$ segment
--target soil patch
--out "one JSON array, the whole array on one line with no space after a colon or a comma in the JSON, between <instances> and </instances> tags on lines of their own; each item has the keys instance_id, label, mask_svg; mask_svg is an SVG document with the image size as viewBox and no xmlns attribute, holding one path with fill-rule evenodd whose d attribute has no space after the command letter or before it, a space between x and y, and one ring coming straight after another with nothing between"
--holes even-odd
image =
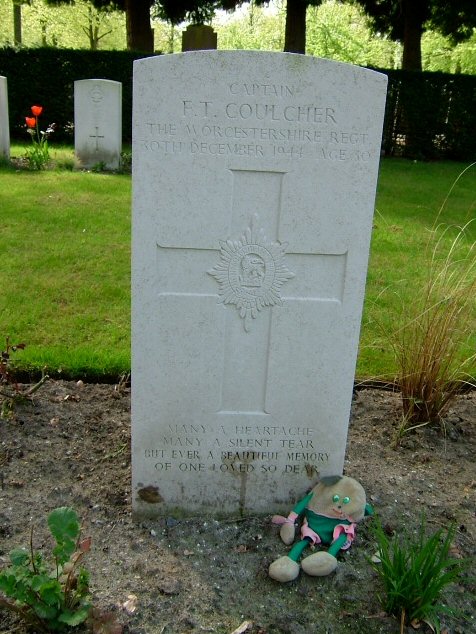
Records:
<instances>
[{"instance_id":1,"label":"soil patch","mask_svg":"<svg viewBox=\"0 0 476 634\"><path fill-rule=\"evenodd\" d=\"M11 548L28 545L32 525L36 548L49 545L46 515L57 506L73 506L84 522L84 534L92 536L92 549L85 563L91 574L91 590L96 606L114 612L128 634L164 634L194 632L231 633L241 626L248 634L287 633L392 633L400 631L396 620L383 614L377 596L382 587L367 561L377 550L369 529L370 518L360 525L354 546L341 557L337 572L325 578L310 578L303 574L294 582L282 586L269 578L266 572L271 561L287 552L268 516L233 518L221 522L206 516L187 520L166 516L155 522L133 523L130 511L130 390L110 385L79 385L73 382L49 381L36 393L33 401L16 406L14 420L0 420L0 567L6 566ZM454 556L473 556L476 541L475 516L476 479L474 470L476 429L476 392L461 395L445 417L445 433L423 426L396 450L390 444L400 420L399 395L391 392L368 389L354 394L345 473L361 480L374 507L389 531L416 530L424 510L431 531L455 522L458 528L453 548ZM476 631L474 585L467 577L444 593L448 604L460 610L461 617L442 617L447 633L466 634ZM11 615L0 609L0 633L25 632ZM431 631L424 624L419 632Z\"/></svg>"}]
</instances>

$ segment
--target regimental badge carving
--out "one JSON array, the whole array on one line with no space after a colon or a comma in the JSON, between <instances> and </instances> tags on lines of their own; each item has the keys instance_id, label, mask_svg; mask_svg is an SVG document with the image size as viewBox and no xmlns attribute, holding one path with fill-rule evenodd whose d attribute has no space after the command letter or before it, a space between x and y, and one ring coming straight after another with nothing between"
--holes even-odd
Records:
<instances>
[{"instance_id":1,"label":"regimental badge carving","mask_svg":"<svg viewBox=\"0 0 476 634\"><path fill-rule=\"evenodd\" d=\"M219 302L226 304L235 304L243 321L245 331L249 332L252 322L262 309L283 303L280 294L280 290L283 283L294 277L294 273L289 270L283 261L288 243L272 242L267 239L262 228L257 229L258 217L254 215L249 226L238 241L230 240L220 241L220 261L207 273L216 278L220 286L219 291Z\"/></svg>"},{"instance_id":2,"label":"regimental badge carving","mask_svg":"<svg viewBox=\"0 0 476 634\"><path fill-rule=\"evenodd\" d=\"M103 90L98 86L94 86L90 91L89 94L91 98L92 101L96 104L100 103L102 100L104 96Z\"/></svg>"}]
</instances>

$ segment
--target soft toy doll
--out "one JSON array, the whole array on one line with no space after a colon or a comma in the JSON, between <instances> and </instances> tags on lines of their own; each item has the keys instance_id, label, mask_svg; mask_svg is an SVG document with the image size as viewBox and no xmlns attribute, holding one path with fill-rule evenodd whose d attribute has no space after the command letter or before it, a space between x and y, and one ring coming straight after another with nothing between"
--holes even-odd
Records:
<instances>
[{"instance_id":1,"label":"soft toy doll","mask_svg":"<svg viewBox=\"0 0 476 634\"><path fill-rule=\"evenodd\" d=\"M336 556L340 550L345 550L350 547L355 534L356 523L372 512L371 507L366 504L366 494L361 484L353 478L345 476L324 477L294 508L287 518L280 516L273 516L273 523L281 524L280 535L283 542L289 546L295 539L295 522L300 515L304 516L301 528L301 540L295 544L288 555L279 558L269 566L269 576L280 582L286 582L298 578L300 567L298 561L304 550L310 545L314 546L318 544L329 545L327 551L319 551L304 558L301 563L302 569L308 574L314 576L325 576L334 571L337 565Z\"/></svg>"}]
</instances>

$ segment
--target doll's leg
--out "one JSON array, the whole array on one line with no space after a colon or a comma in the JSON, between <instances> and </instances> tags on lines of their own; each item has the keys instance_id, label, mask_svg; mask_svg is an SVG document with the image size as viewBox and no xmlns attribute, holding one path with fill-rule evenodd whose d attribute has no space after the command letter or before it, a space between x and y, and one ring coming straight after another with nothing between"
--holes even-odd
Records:
<instances>
[{"instance_id":1,"label":"doll's leg","mask_svg":"<svg viewBox=\"0 0 476 634\"><path fill-rule=\"evenodd\" d=\"M304 550L309 546L311 542L309 539L305 538L295 544L287 556L292 560L297 562L301 556Z\"/></svg>"},{"instance_id":2,"label":"doll's leg","mask_svg":"<svg viewBox=\"0 0 476 634\"><path fill-rule=\"evenodd\" d=\"M281 557L272 563L269 568L269 575L274 579L280 582L285 582L295 580L299 574L300 566L298 561L302 553L310 544L310 540L304 539L294 545L289 554L289 555Z\"/></svg>"},{"instance_id":3,"label":"doll's leg","mask_svg":"<svg viewBox=\"0 0 476 634\"><path fill-rule=\"evenodd\" d=\"M328 549L328 554L329 552L332 556L336 557L338 553L347 541L347 536L343 533L333 542L332 543Z\"/></svg>"},{"instance_id":4,"label":"doll's leg","mask_svg":"<svg viewBox=\"0 0 476 634\"><path fill-rule=\"evenodd\" d=\"M337 561L336 556L339 551L346 542L347 538L345 534L342 534L332 543L327 552L326 551L322 551L315 553L304 559L301 564L304 572L312 576L325 576L334 571L337 566Z\"/></svg>"}]
</instances>

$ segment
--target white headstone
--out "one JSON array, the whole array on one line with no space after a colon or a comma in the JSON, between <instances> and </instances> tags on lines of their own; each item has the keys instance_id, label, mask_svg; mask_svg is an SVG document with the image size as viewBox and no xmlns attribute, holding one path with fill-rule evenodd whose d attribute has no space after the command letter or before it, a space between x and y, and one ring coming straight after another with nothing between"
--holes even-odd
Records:
<instances>
[{"instance_id":1,"label":"white headstone","mask_svg":"<svg viewBox=\"0 0 476 634\"><path fill-rule=\"evenodd\" d=\"M3 76L0 76L0 158L9 159L10 157L10 140L9 121L8 98L7 78Z\"/></svg>"},{"instance_id":2,"label":"white headstone","mask_svg":"<svg viewBox=\"0 0 476 634\"><path fill-rule=\"evenodd\" d=\"M172 511L229 513L266 512L287 508L321 476L342 473L353 385L378 169L387 77L359 67L293 54L214 50L151 58L135 61L133 132L133 506L136 516L152 516Z\"/></svg>"},{"instance_id":3,"label":"white headstone","mask_svg":"<svg viewBox=\"0 0 476 634\"><path fill-rule=\"evenodd\" d=\"M117 169L120 164L122 145L122 84L116 81L99 79L89 79L74 81L74 106L75 154L84 168L90 168L98 164L103 164L105 169Z\"/></svg>"}]
</instances>

